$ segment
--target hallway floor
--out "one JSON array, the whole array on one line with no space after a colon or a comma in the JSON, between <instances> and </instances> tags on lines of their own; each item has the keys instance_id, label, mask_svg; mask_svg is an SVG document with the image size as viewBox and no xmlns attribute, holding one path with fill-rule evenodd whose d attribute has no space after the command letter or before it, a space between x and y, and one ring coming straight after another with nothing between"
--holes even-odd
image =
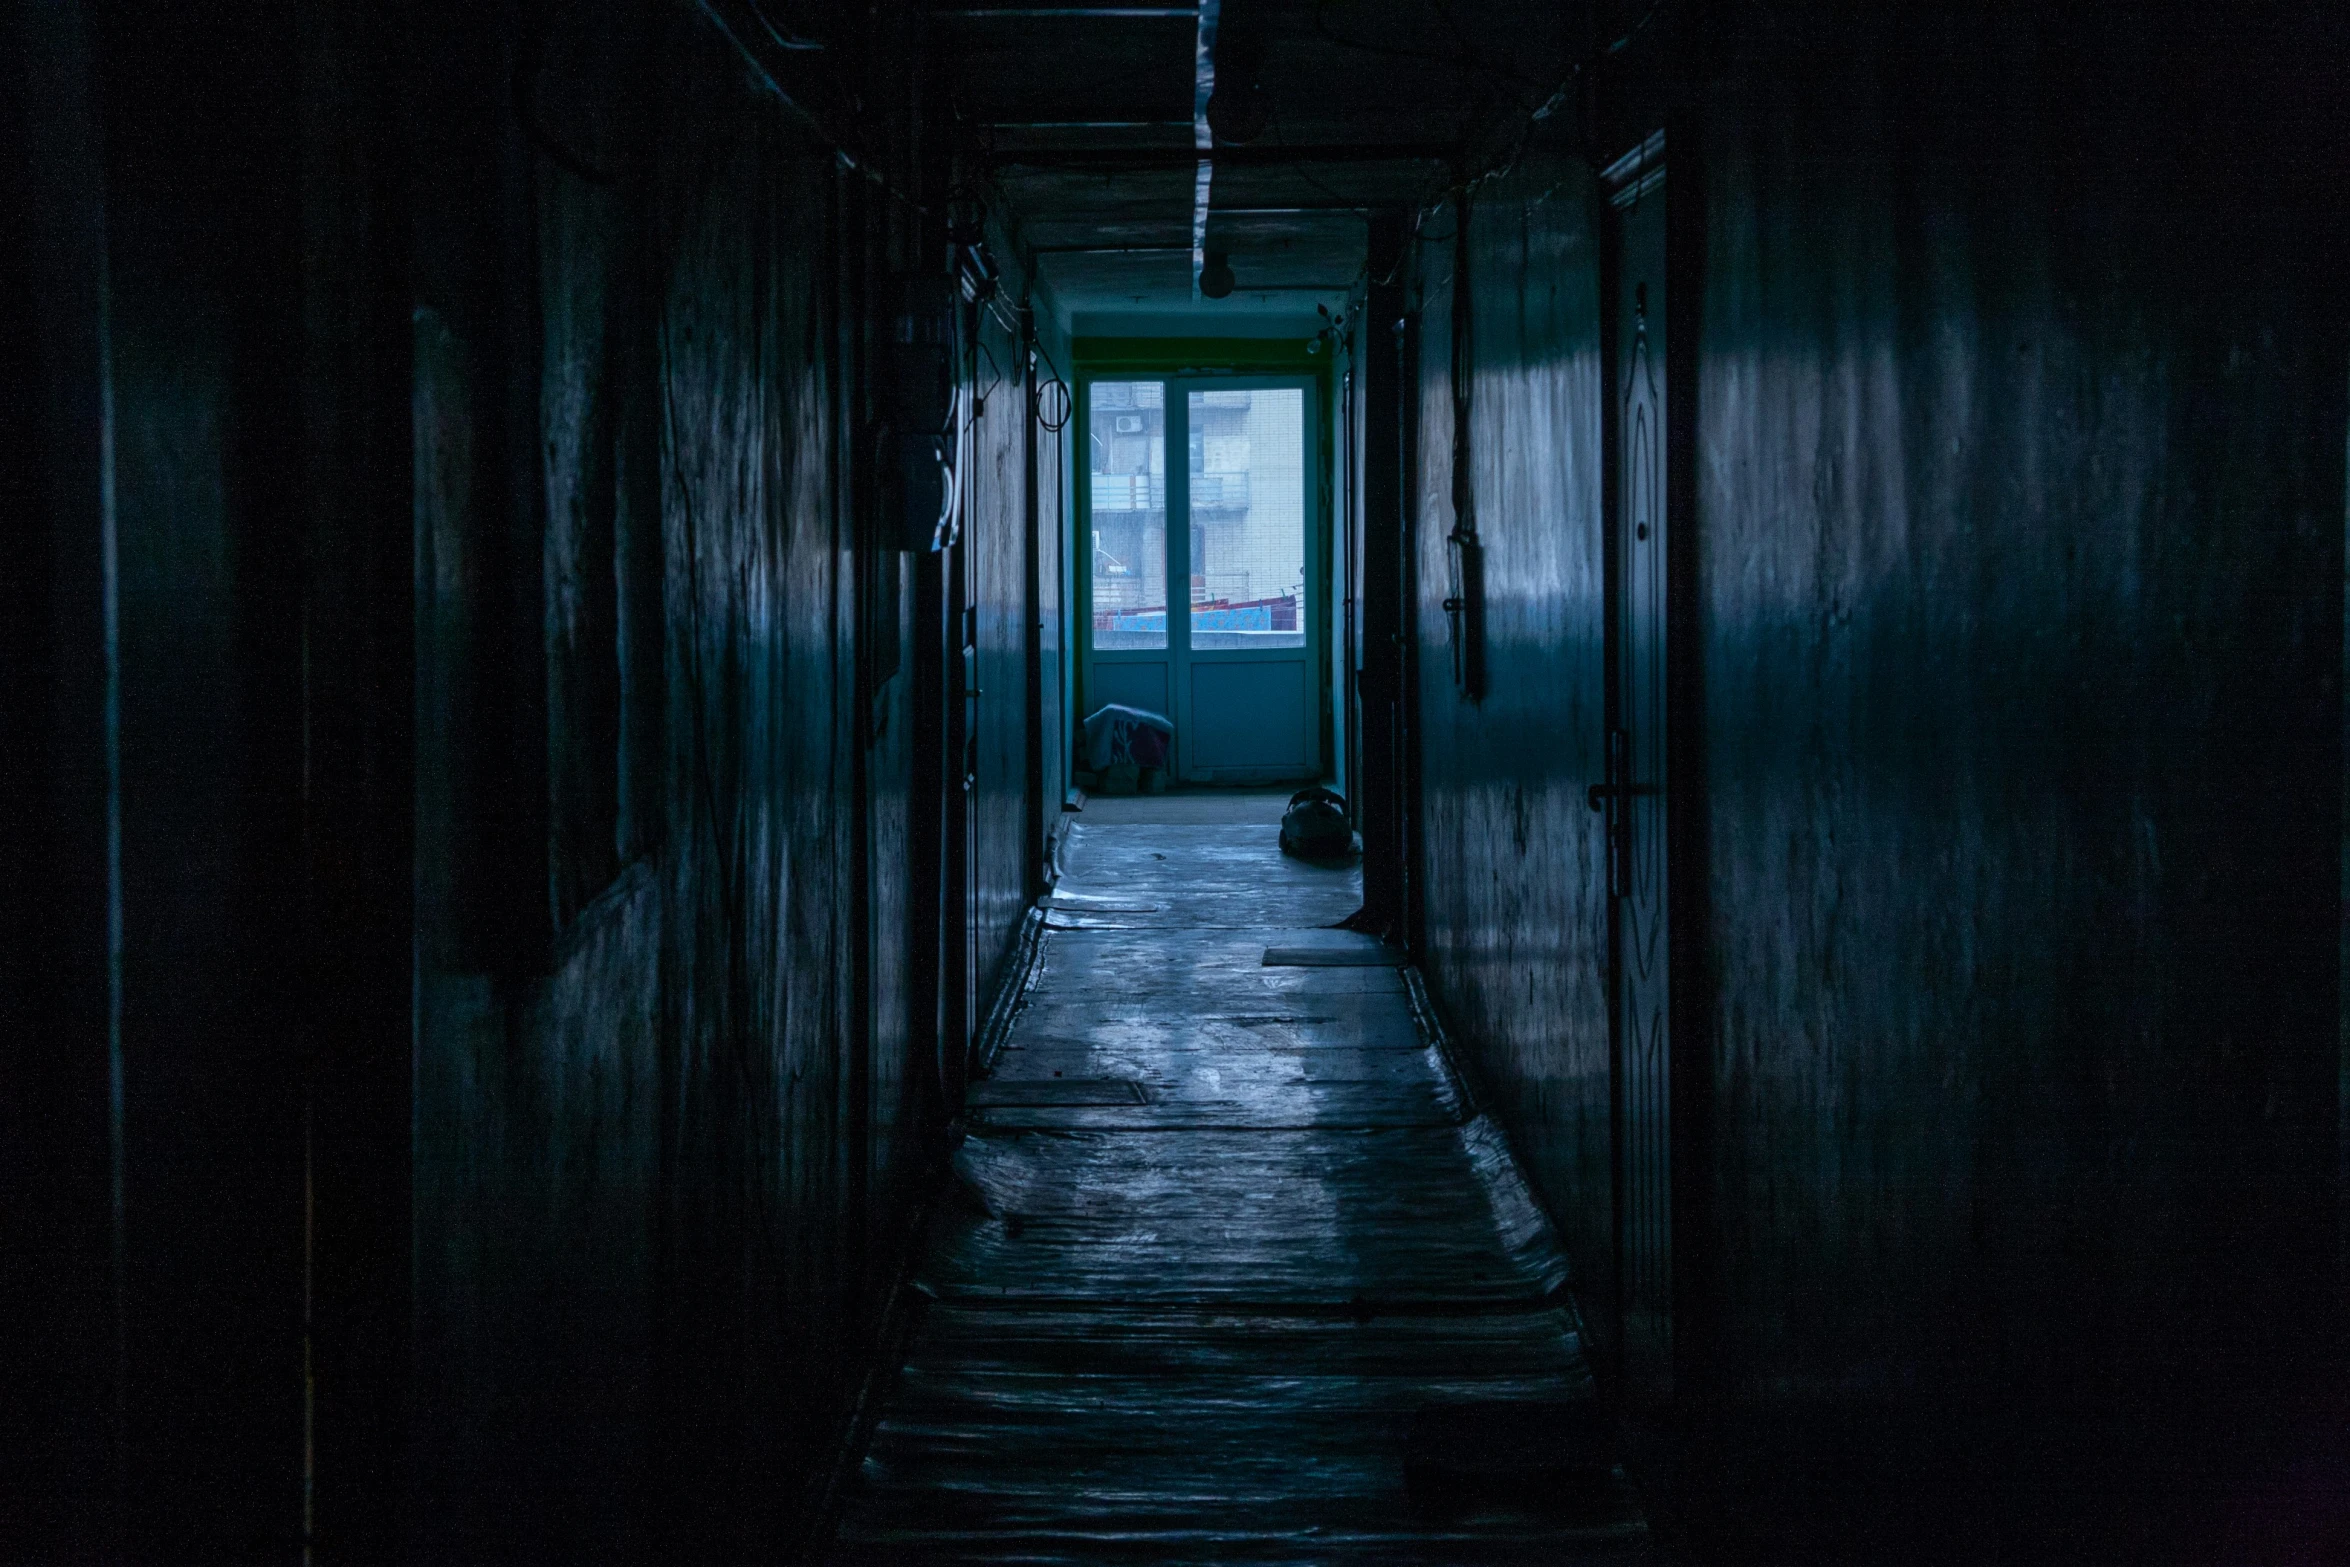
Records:
<instances>
[{"instance_id":1,"label":"hallway floor","mask_svg":"<svg viewBox=\"0 0 2350 1567\"><path fill-rule=\"evenodd\" d=\"M1356 1561L1453 1563L1618 1560L1643 1550L1645 1531L1598 1418L1557 1245L1489 1122L1472 1111L1417 1012L1409 979L1370 938L1329 928L1359 903L1358 873L1287 860L1275 847L1280 797L1255 796L1260 822L1085 821L1071 832L1034 983L988 1078L974 1085L956 1192L916 1278L926 1305L848 1506L838 1557L857 1562Z\"/></svg>"}]
</instances>

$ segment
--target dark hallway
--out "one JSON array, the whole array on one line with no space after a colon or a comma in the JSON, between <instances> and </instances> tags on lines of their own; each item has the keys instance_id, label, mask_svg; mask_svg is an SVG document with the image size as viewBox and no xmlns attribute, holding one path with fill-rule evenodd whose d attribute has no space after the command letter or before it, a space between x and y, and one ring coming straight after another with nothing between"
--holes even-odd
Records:
<instances>
[{"instance_id":1,"label":"dark hallway","mask_svg":"<svg viewBox=\"0 0 2350 1567\"><path fill-rule=\"evenodd\" d=\"M2350 1561L2350 663L2350 12L2312 0L2106 8L1807 0L580 1L0 1L0 736L0 1563L1134 1562L2303 1563Z\"/></svg>"},{"instance_id":2,"label":"dark hallway","mask_svg":"<svg viewBox=\"0 0 2350 1567\"><path fill-rule=\"evenodd\" d=\"M901 1376L883 1403L841 1535L842 1559L925 1561L1219 1560L1505 1562L1619 1559L1641 1533L1639 1514L1601 1428L1562 1257L1498 1130L1469 1105L1394 948L1334 926L1360 904L1352 869L1287 861L1275 845L1282 798L1244 795L1211 826L1195 797L1073 828L1016 1014L981 1044L988 1077L972 1086L948 1209L909 1286L922 1302ZM1543 1452L1491 1451L1520 1432Z\"/></svg>"}]
</instances>

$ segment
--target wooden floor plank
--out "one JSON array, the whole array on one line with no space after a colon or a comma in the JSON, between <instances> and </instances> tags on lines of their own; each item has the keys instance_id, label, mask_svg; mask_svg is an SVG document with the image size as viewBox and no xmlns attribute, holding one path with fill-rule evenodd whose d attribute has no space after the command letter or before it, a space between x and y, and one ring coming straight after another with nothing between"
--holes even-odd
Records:
<instances>
[{"instance_id":1,"label":"wooden floor plank","mask_svg":"<svg viewBox=\"0 0 2350 1567\"><path fill-rule=\"evenodd\" d=\"M1159 825L1074 829L1035 986L969 1108L955 1200L943 1205L914 1283L927 1303L850 1499L837 1559L885 1563L1162 1561L1503 1563L1619 1560L1645 1549L1639 1510L1611 1457L1588 1458L1593 1393L1561 1252L1494 1127L1473 1111L1412 1016L1401 976L1386 964L1265 968L1267 946L1375 955L1369 939L1327 928L1357 904L1354 874L1285 860L1260 826ZM1525 1448L1587 1455L1546 1467ZM1474 1477L1495 1463L1521 1467L1482 1487Z\"/></svg>"}]
</instances>

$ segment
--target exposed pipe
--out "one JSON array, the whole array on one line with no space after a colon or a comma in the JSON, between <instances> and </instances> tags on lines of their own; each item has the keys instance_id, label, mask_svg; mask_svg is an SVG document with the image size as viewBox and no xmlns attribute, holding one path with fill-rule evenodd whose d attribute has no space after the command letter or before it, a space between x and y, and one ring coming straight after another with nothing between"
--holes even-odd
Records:
<instances>
[{"instance_id":1,"label":"exposed pipe","mask_svg":"<svg viewBox=\"0 0 2350 1567\"><path fill-rule=\"evenodd\" d=\"M1215 85L1214 51L1220 14L1220 0L1200 0L1195 50L1194 146L1197 150L1192 229L1192 297L1196 302L1203 297L1201 282L1207 267L1206 235L1214 166L1214 135L1207 116Z\"/></svg>"}]
</instances>

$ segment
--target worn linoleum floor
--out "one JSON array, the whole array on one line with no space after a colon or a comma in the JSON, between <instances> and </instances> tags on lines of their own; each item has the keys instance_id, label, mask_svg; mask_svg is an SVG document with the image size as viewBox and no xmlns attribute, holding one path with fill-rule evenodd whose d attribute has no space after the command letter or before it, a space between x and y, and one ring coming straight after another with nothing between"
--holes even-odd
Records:
<instances>
[{"instance_id":1,"label":"worn linoleum floor","mask_svg":"<svg viewBox=\"0 0 2350 1567\"><path fill-rule=\"evenodd\" d=\"M1410 980L1365 937L1330 928L1360 902L1356 872L1286 860L1275 848L1276 799L1262 823L1088 822L1071 831L1034 982L988 1077L974 1085L955 1199L946 1203L915 1282L924 1307L847 1506L835 1556L849 1562L1576 1562L1641 1556L1646 1536L1594 1409L1562 1255L1490 1123L1475 1114L1415 1012ZM1338 963L1266 965L1266 949L1339 949Z\"/></svg>"}]
</instances>

